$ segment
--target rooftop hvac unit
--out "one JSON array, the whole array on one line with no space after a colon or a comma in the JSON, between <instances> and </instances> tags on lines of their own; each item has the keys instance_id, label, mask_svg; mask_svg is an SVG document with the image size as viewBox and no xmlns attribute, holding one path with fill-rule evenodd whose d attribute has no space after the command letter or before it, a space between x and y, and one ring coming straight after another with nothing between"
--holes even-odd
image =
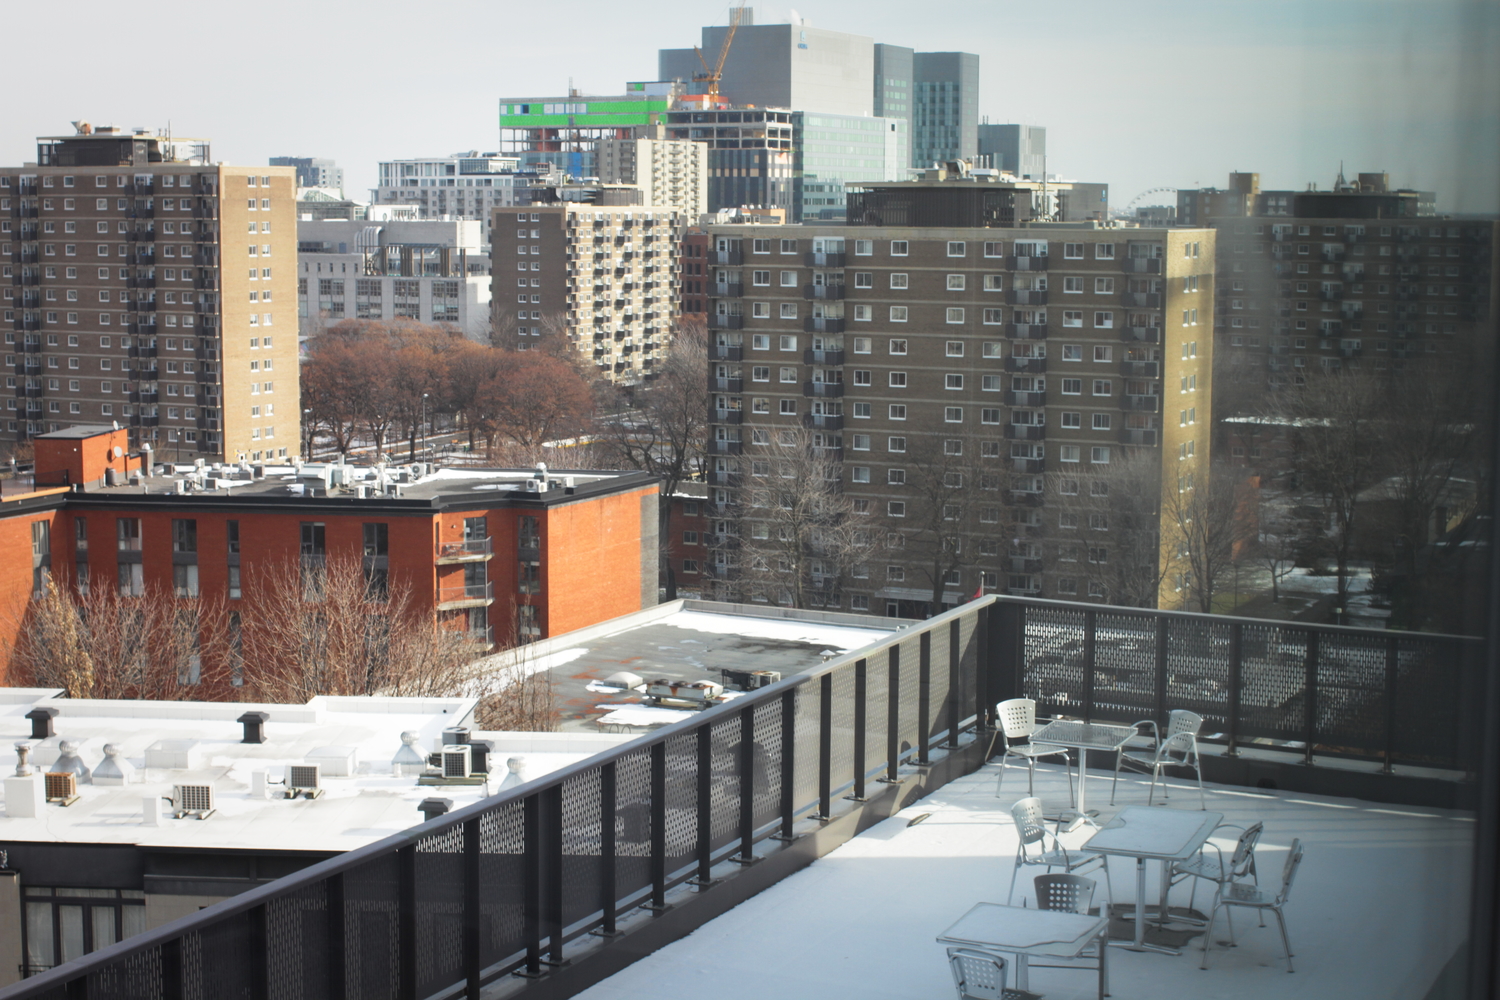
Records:
<instances>
[{"instance_id":1,"label":"rooftop hvac unit","mask_svg":"<svg viewBox=\"0 0 1500 1000\"><path fill-rule=\"evenodd\" d=\"M287 766L285 797L294 798L305 795L308 799L314 799L322 795L324 790L320 787L321 769L320 764L291 764Z\"/></svg>"},{"instance_id":2,"label":"rooftop hvac unit","mask_svg":"<svg viewBox=\"0 0 1500 1000\"><path fill-rule=\"evenodd\" d=\"M191 814L200 820L205 819L215 811L213 787L207 784L175 784L171 799L174 818L182 818Z\"/></svg>"},{"instance_id":3,"label":"rooftop hvac unit","mask_svg":"<svg viewBox=\"0 0 1500 1000\"><path fill-rule=\"evenodd\" d=\"M472 776L472 764L471 747L466 744L445 745L441 752L441 772L443 778L468 778Z\"/></svg>"},{"instance_id":4,"label":"rooftop hvac unit","mask_svg":"<svg viewBox=\"0 0 1500 1000\"><path fill-rule=\"evenodd\" d=\"M55 802L65 806L70 805L78 799L77 788L77 774L70 772L48 772L44 774L45 794L47 802Z\"/></svg>"}]
</instances>

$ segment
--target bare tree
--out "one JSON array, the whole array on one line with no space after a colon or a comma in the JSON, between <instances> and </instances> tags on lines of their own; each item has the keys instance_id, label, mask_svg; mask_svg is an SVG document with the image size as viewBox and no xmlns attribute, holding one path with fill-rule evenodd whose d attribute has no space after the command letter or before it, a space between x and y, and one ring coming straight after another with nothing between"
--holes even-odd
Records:
<instances>
[{"instance_id":1,"label":"bare tree","mask_svg":"<svg viewBox=\"0 0 1500 1000\"><path fill-rule=\"evenodd\" d=\"M1254 538L1254 499L1243 472L1226 465L1215 464L1208 469L1206 479L1201 468L1179 470L1176 490L1167 485L1162 491L1162 524L1173 570L1181 576L1184 607L1191 606L1201 613L1213 613L1213 600L1227 572L1232 568L1244 545Z\"/></svg>"},{"instance_id":2,"label":"bare tree","mask_svg":"<svg viewBox=\"0 0 1500 1000\"><path fill-rule=\"evenodd\" d=\"M1272 602L1279 603L1279 582L1289 575L1299 558L1306 559L1316 551L1320 538L1319 511L1279 493L1272 493L1262 484L1257 501L1256 536L1251 555L1269 571L1272 587Z\"/></svg>"},{"instance_id":3,"label":"bare tree","mask_svg":"<svg viewBox=\"0 0 1500 1000\"><path fill-rule=\"evenodd\" d=\"M1059 565L1075 562L1088 566L1088 574L1103 585L1110 603L1131 607L1155 607L1169 567L1161 554L1161 459L1155 449L1118 449L1108 464L1092 464L1049 474L1046 491L1060 514L1076 527L1068 537L1058 542Z\"/></svg>"}]
</instances>

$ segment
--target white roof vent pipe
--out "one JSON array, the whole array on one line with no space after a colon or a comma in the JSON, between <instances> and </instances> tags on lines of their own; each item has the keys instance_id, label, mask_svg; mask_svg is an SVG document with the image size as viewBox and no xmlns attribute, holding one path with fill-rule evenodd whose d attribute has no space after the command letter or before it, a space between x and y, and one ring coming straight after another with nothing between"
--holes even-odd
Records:
<instances>
[{"instance_id":1,"label":"white roof vent pipe","mask_svg":"<svg viewBox=\"0 0 1500 1000\"><path fill-rule=\"evenodd\" d=\"M131 783L134 779L136 769L132 763L124 757L120 749L112 744L106 744L103 749L105 754L105 759L97 765L93 772L93 783L97 785L121 786Z\"/></svg>"},{"instance_id":2,"label":"white roof vent pipe","mask_svg":"<svg viewBox=\"0 0 1500 1000\"><path fill-rule=\"evenodd\" d=\"M427 760L415 746L420 738L418 733L411 731L405 731L400 734L402 746L396 753L392 760L392 773L398 777L419 777L424 774L427 766Z\"/></svg>"},{"instance_id":3,"label":"white roof vent pipe","mask_svg":"<svg viewBox=\"0 0 1500 1000\"><path fill-rule=\"evenodd\" d=\"M545 462L539 462L536 464L537 478L544 483L548 481L547 468Z\"/></svg>"}]
</instances>

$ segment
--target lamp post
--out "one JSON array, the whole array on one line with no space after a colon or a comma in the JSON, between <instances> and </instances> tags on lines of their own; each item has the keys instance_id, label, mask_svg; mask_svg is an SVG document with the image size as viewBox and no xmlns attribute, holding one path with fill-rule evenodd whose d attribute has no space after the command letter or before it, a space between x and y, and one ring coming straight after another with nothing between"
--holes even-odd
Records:
<instances>
[{"instance_id":1,"label":"lamp post","mask_svg":"<svg viewBox=\"0 0 1500 1000\"><path fill-rule=\"evenodd\" d=\"M424 392L422 395L422 408L421 449L424 456L427 449L426 439L428 435L427 428L427 420L426 411L429 394Z\"/></svg>"},{"instance_id":2,"label":"lamp post","mask_svg":"<svg viewBox=\"0 0 1500 1000\"><path fill-rule=\"evenodd\" d=\"M303 421L306 432L306 460L311 461L313 457L313 444L314 430L311 417L313 411L310 407L303 410Z\"/></svg>"}]
</instances>

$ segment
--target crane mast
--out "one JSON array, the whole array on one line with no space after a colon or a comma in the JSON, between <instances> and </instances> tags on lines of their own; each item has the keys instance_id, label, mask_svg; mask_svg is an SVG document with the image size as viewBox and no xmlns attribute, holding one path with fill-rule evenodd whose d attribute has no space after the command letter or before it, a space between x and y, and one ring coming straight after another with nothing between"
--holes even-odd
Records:
<instances>
[{"instance_id":1,"label":"crane mast","mask_svg":"<svg viewBox=\"0 0 1500 1000\"><path fill-rule=\"evenodd\" d=\"M746 0L740 0L731 10L728 28L716 60L714 66L710 68L700 48L695 45L694 50L698 56L703 67L703 72L693 74L693 82L706 85L703 91L710 99L711 103L717 104L720 96L719 87L723 69L735 34L743 16Z\"/></svg>"}]
</instances>

